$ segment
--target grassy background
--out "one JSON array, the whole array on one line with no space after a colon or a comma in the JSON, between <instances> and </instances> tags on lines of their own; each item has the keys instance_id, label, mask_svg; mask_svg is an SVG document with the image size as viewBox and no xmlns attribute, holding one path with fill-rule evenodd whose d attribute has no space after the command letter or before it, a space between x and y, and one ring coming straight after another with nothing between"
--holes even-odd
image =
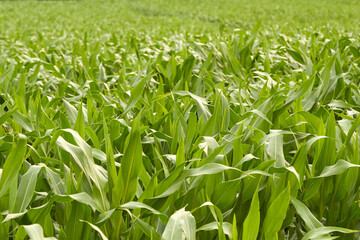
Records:
<instances>
[{"instance_id":1,"label":"grassy background","mask_svg":"<svg viewBox=\"0 0 360 240\"><path fill-rule=\"evenodd\" d=\"M8 34L19 34L29 31L44 31L56 34L60 31L91 31L95 32L128 31L132 29L138 31L162 31L163 34L172 31L190 31L194 33L203 31L218 32L220 28L230 31L237 28L249 30L260 18L265 32L274 29L281 32L290 32L301 28L332 26L347 30L357 29L359 25L360 3L354 0L320 0L316 1L306 0L302 1L298 0L255 0L251 1L239 0L225 0L221 1L211 0L199 0L195 1L185 0L178 1L174 0L141 0L127 1L121 0L119 1L53 1L49 2L29 1L2 2L0 6L1 30Z\"/></svg>"}]
</instances>

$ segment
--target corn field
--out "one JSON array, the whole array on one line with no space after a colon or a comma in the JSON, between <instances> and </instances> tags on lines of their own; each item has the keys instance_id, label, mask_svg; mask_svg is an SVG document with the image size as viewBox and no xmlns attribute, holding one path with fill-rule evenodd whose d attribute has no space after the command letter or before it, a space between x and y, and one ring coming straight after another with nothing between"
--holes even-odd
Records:
<instances>
[{"instance_id":1,"label":"corn field","mask_svg":"<svg viewBox=\"0 0 360 240\"><path fill-rule=\"evenodd\" d=\"M90 1L58 2L4 2L0 4L0 185L0 239L65 239L69 240L96 239L152 239L156 240L199 239L289 240L332 239L356 240L360 238L360 58L359 14L360 4L354 1L323 0L312 2L274 0L172 1L153 0L121 1Z\"/></svg>"}]
</instances>

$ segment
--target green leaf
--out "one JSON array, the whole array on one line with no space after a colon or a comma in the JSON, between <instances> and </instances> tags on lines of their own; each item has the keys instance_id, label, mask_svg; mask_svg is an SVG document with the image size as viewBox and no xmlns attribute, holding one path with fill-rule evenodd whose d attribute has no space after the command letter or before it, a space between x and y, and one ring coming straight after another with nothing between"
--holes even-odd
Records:
<instances>
[{"instance_id":1,"label":"green leaf","mask_svg":"<svg viewBox=\"0 0 360 240\"><path fill-rule=\"evenodd\" d=\"M35 188L37 181L37 176L40 171L42 167L40 166L31 166L27 172L22 176L20 184L17 193L15 205L14 210L14 212L23 212L29 204L32 198Z\"/></svg>"},{"instance_id":2,"label":"green leaf","mask_svg":"<svg viewBox=\"0 0 360 240\"><path fill-rule=\"evenodd\" d=\"M142 166L142 148L140 130L140 122L141 114L139 114L134 120L133 122L128 145L121 161L121 174L123 185L118 184L118 186L122 186L123 190L122 199L122 204L131 201L134 197L136 193L137 189L137 177L139 176Z\"/></svg>"},{"instance_id":3,"label":"green leaf","mask_svg":"<svg viewBox=\"0 0 360 240\"><path fill-rule=\"evenodd\" d=\"M86 223L99 234L103 240L108 240L108 239L105 235L101 230L100 228L93 224L85 220L79 220L82 222Z\"/></svg>"},{"instance_id":4,"label":"green leaf","mask_svg":"<svg viewBox=\"0 0 360 240\"><path fill-rule=\"evenodd\" d=\"M162 239L171 240L183 239L183 234L187 240L195 240L196 238L196 224L195 219L190 212L187 211L183 208L174 213L170 218L168 222L162 235Z\"/></svg>"},{"instance_id":5,"label":"green leaf","mask_svg":"<svg viewBox=\"0 0 360 240\"><path fill-rule=\"evenodd\" d=\"M63 99L64 106L68 117L72 124L75 124L78 114L78 112L75 107L65 100Z\"/></svg>"},{"instance_id":6,"label":"green leaf","mask_svg":"<svg viewBox=\"0 0 360 240\"><path fill-rule=\"evenodd\" d=\"M223 222L222 224L223 232L231 239L237 239L236 236L234 236L232 232L233 226L233 225L227 222ZM219 228L219 223L217 222L212 222L207 224L206 224L200 227L197 231L207 231L218 230Z\"/></svg>"},{"instance_id":7,"label":"green leaf","mask_svg":"<svg viewBox=\"0 0 360 240\"><path fill-rule=\"evenodd\" d=\"M92 149L80 136L77 132L71 129L64 129L61 131L65 132L70 133L73 137L75 141L78 146L72 144L66 141L60 136L56 139L56 144L64 150L71 154L73 162L83 171L90 186L94 184L96 188L94 188L93 193L94 198L98 202L102 209L104 211L109 208L109 202L107 198L105 193L106 189L105 187L107 183L107 176L103 173L105 172L102 167L95 164L92 153ZM99 193L101 195L96 195Z\"/></svg>"},{"instance_id":8,"label":"green leaf","mask_svg":"<svg viewBox=\"0 0 360 240\"><path fill-rule=\"evenodd\" d=\"M286 162L283 151L283 137L282 130L270 130L270 133L271 137L269 137L269 144L267 148L267 153L268 153L271 160L273 159L277 160L274 165L276 167L284 167L286 166Z\"/></svg>"},{"instance_id":9,"label":"green leaf","mask_svg":"<svg viewBox=\"0 0 360 240\"><path fill-rule=\"evenodd\" d=\"M290 199L290 188L289 186L281 192L270 205L267 211L263 226L265 239L271 239L271 240L276 238L277 234L280 230L283 222L286 216L286 213L289 205Z\"/></svg>"},{"instance_id":10,"label":"green leaf","mask_svg":"<svg viewBox=\"0 0 360 240\"><path fill-rule=\"evenodd\" d=\"M172 93L177 95L184 96L188 96L194 99L197 103L198 108L200 111L200 115L203 114L204 114L205 120L206 120L211 117L211 114L207 106L206 107L207 103L206 99L200 97L190 92L186 91L176 91Z\"/></svg>"},{"instance_id":11,"label":"green leaf","mask_svg":"<svg viewBox=\"0 0 360 240\"><path fill-rule=\"evenodd\" d=\"M128 202L126 203L121 205L121 208L132 209L137 209L141 208L142 209L146 209L150 211L154 214L157 215L161 215L166 218L166 215L165 215L145 204L140 202Z\"/></svg>"},{"instance_id":12,"label":"green leaf","mask_svg":"<svg viewBox=\"0 0 360 240\"><path fill-rule=\"evenodd\" d=\"M250 209L246 218L243 224L243 230L242 239L247 240L256 240L259 232L260 220L260 212L259 207L260 209L258 194L258 187L255 191L251 202Z\"/></svg>"},{"instance_id":13,"label":"green leaf","mask_svg":"<svg viewBox=\"0 0 360 240\"><path fill-rule=\"evenodd\" d=\"M292 50L293 49L287 49L287 51L291 57L295 59L295 60L301 64L305 64L305 62L300 52Z\"/></svg>"},{"instance_id":14,"label":"green leaf","mask_svg":"<svg viewBox=\"0 0 360 240\"><path fill-rule=\"evenodd\" d=\"M18 176L19 171L23 163L26 150L27 139L24 135L20 134L19 133L19 138L17 143L16 145L6 159L2 172L0 182L0 198L5 195L5 194L9 189L13 182Z\"/></svg>"},{"instance_id":15,"label":"green leaf","mask_svg":"<svg viewBox=\"0 0 360 240\"><path fill-rule=\"evenodd\" d=\"M157 240L161 239L161 235L157 232L156 231L152 226L147 223L143 221L139 218L137 218L136 221L138 224L140 229L151 239Z\"/></svg>"},{"instance_id":16,"label":"green leaf","mask_svg":"<svg viewBox=\"0 0 360 240\"><path fill-rule=\"evenodd\" d=\"M323 178L331 176L338 175L342 173L348 169L351 168L355 167L360 168L360 165L353 164L348 162L344 160L338 160L335 165L325 167L319 176L316 177L319 178Z\"/></svg>"},{"instance_id":17,"label":"green leaf","mask_svg":"<svg viewBox=\"0 0 360 240\"><path fill-rule=\"evenodd\" d=\"M300 217L303 219L305 224L307 228L307 230L312 230L314 229L323 227L323 224L314 217L314 216L305 204L295 198L291 197L291 201Z\"/></svg>"},{"instance_id":18,"label":"green leaf","mask_svg":"<svg viewBox=\"0 0 360 240\"><path fill-rule=\"evenodd\" d=\"M27 131L31 132L32 131L35 129L33 125L29 119L29 118L17 111L16 111L12 114L14 119L21 127L22 127Z\"/></svg>"},{"instance_id":19,"label":"green leaf","mask_svg":"<svg viewBox=\"0 0 360 240\"><path fill-rule=\"evenodd\" d=\"M332 232L339 232L348 234L358 232L356 231L338 227L321 227L312 230L305 234L302 240L316 239L320 239L320 237L322 237Z\"/></svg>"},{"instance_id":20,"label":"green leaf","mask_svg":"<svg viewBox=\"0 0 360 240\"><path fill-rule=\"evenodd\" d=\"M4 114L0 116L0 125L1 125L6 122L9 117L12 116L15 111L18 111L16 110L18 109L14 108L10 110L5 112Z\"/></svg>"},{"instance_id":21,"label":"green leaf","mask_svg":"<svg viewBox=\"0 0 360 240\"><path fill-rule=\"evenodd\" d=\"M21 233L19 233L24 231L21 229L24 229L26 233L30 238L32 240L54 240L57 238L53 237L49 237L45 238L43 232L41 225L37 224L34 224L30 225L24 225L19 228L15 239L23 239L25 236Z\"/></svg>"},{"instance_id":22,"label":"green leaf","mask_svg":"<svg viewBox=\"0 0 360 240\"><path fill-rule=\"evenodd\" d=\"M237 238L238 240L238 232L237 228L236 215L234 214L232 226L232 238L236 240Z\"/></svg>"},{"instance_id":23,"label":"green leaf","mask_svg":"<svg viewBox=\"0 0 360 240\"><path fill-rule=\"evenodd\" d=\"M239 189L240 183L240 181L228 181L217 184L213 190L213 193L211 197L212 202L221 209L225 209L229 207L236 199L236 195Z\"/></svg>"},{"instance_id":24,"label":"green leaf","mask_svg":"<svg viewBox=\"0 0 360 240\"><path fill-rule=\"evenodd\" d=\"M83 112L82 107L83 109L82 103L81 103L79 108L77 112L77 117L74 126L74 130L77 131L82 138L85 139L85 124Z\"/></svg>"},{"instance_id":25,"label":"green leaf","mask_svg":"<svg viewBox=\"0 0 360 240\"><path fill-rule=\"evenodd\" d=\"M135 87L132 89L130 98L126 107L123 114L127 113L132 107L134 107L141 97L143 91L146 84L150 79L152 75L151 73L146 76L147 77L142 77L141 81L137 83ZM140 72L139 75L141 74Z\"/></svg>"}]
</instances>

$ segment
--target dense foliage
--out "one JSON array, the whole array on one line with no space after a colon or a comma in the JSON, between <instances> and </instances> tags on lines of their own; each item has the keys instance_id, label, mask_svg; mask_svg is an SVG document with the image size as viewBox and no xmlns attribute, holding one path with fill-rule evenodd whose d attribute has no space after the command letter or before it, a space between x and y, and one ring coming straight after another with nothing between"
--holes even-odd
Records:
<instances>
[{"instance_id":1,"label":"dense foliage","mask_svg":"<svg viewBox=\"0 0 360 240\"><path fill-rule=\"evenodd\" d=\"M0 42L0 239L266 239L358 239L360 226L360 130L360 38L356 31L356 22L350 17L357 12L350 1L320 1L309 6L302 20L299 13L304 4L297 1L285 8L282 1L256 1L247 6L245 1L224 1L218 11L201 0L198 5L189 1L178 2L172 10L163 6L164 1L145 1L50 3L4 3L1 7L4 34ZM238 16L234 6L242 7L243 16ZM33 15L18 15L24 7ZM334 18L328 21L330 9L334 11ZM270 17L271 11L286 14ZM123 15L117 19L116 10Z\"/></svg>"}]
</instances>

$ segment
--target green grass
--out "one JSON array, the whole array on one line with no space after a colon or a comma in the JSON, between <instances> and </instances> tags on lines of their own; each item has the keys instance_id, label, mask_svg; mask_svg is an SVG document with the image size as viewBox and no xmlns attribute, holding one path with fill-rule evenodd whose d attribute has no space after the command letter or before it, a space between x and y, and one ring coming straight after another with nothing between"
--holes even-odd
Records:
<instances>
[{"instance_id":1,"label":"green grass","mask_svg":"<svg viewBox=\"0 0 360 240\"><path fill-rule=\"evenodd\" d=\"M5 2L0 4L1 35L0 40L0 185L0 239L204 239L359 239L360 219L360 160L359 156L360 94L360 39L358 30L360 7L356 1L264 1L172 1L150 0L110 2L85 1L73 2Z\"/></svg>"}]
</instances>

